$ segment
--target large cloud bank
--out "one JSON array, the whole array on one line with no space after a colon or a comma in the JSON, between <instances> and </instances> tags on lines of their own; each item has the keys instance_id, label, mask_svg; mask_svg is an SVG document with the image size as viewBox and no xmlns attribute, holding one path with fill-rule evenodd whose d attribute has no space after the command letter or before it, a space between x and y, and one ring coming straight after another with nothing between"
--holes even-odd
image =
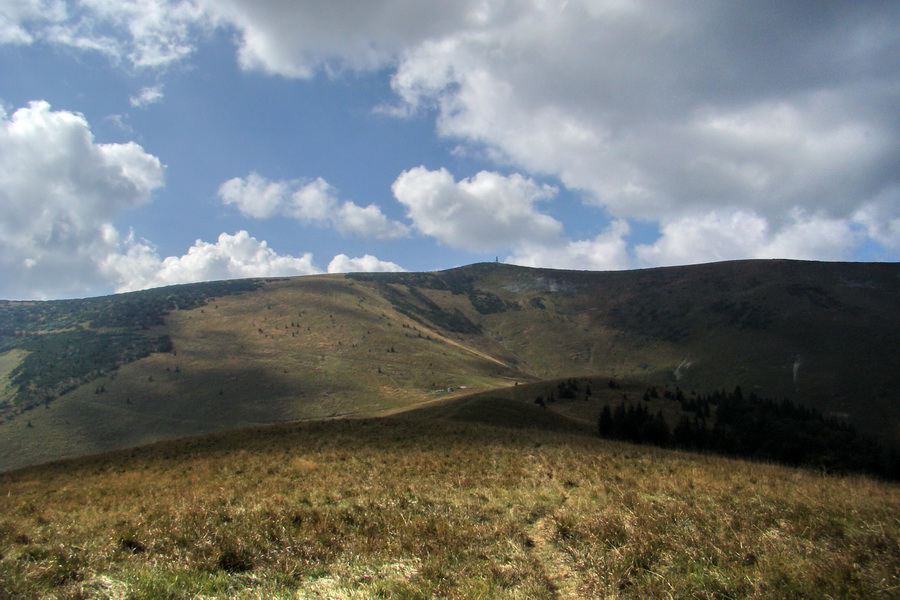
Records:
<instances>
[{"instance_id":1,"label":"large cloud bank","mask_svg":"<svg viewBox=\"0 0 900 600\"><path fill-rule=\"evenodd\" d=\"M734 236L742 240L743 255L768 255L780 250L793 256L838 258L867 239L894 251L900 250L900 114L896 103L900 81L900 4L869 2L814 4L776 1L752 3L719 2L696 4L658 0L461 2L413 10L405 2L332 3L231 0L204 6L211 21L228 22L239 32L243 65L288 77L306 77L321 69L392 67L399 111L434 111L438 133L484 150L500 162L533 174L551 175L617 219L659 222L662 239L637 253L639 261L671 263L730 255ZM714 223L725 227L716 246L693 235ZM546 219L537 214L529 231Z\"/></svg>"}]
</instances>

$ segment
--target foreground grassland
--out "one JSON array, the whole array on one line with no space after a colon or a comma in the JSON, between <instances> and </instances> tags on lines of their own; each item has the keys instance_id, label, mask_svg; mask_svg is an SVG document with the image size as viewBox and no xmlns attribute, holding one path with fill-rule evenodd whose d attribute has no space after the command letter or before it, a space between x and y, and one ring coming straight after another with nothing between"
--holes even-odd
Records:
<instances>
[{"instance_id":1,"label":"foreground grassland","mask_svg":"<svg viewBox=\"0 0 900 600\"><path fill-rule=\"evenodd\" d=\"M900 598L900 487L863 478L826 477L809 472L606 442L592 437L524 429L513 430L468 423L426 422L396 419L347 420L285 425L163 444L103 457L45 466L0 476L0 598L647 598Z\"/></svg>"}]
</instances>

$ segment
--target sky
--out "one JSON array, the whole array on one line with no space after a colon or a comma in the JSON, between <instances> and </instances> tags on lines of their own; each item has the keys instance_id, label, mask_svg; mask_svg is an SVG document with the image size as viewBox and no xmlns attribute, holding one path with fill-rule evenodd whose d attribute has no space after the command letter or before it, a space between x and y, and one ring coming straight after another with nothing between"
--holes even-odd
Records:
<instances>
[{"instance_id":1,"label":"sky","mask_svg":"<svg viewBox=\"0 0 900 600\"><path fill-rule=\"evenodd\" d=\"M895 1L463 0L436 3L398 0L0 0L0 299L43 299L83 297L196 281L357 271L432 271L484 261L567 269L614 270L756 258L894 262L900 259L900 3Z\"/></svg>"}]
</instances>

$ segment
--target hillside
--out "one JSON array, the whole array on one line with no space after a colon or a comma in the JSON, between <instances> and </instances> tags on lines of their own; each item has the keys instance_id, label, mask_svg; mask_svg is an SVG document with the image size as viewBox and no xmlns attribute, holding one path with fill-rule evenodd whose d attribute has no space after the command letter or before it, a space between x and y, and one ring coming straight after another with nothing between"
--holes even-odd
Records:
<instances>
[{"instance_id":1,"label":"hillside","mask_svg":"<svg viewBox=\"0 0 900 600\"><path fill-rule=\"evenodd\" d=\"M284 424L177 441L0 475L0 598L285 599L474 598L547 600L593 598L896 598L900 583L900 487L860 477L832 477L810 472L604 441L592 436L533 428L517 429L435 419L393 417Z\"/></svg>"},{"instance_id":2,"label":"hillside","mask_svg":"<svg viewBox=\"0 0 900 600\"><path fill-rule=\"evenodd\" d=\"M749 393L804 404L884 441L900 442L900 404L896 400L900 367L900 265L763 261L736 262L624 272L574 272L485 264L432 273L334 275L189 285L93 299L34 303L0 303L0 471L61 457L76 456L189 435L292 420L386 415L450 397L555 378L594 376L707 393L740 386Z\"/></svg>"}]
</instances>

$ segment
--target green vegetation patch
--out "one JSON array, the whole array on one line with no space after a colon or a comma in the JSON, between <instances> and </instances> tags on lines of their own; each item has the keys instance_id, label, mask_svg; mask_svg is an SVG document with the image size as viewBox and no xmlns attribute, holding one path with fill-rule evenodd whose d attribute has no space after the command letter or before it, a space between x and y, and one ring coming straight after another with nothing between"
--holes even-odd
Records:
<instances>
[{"instance_id":1,"label":"green vegetation patch","mask_svg":"<svg viewBox=\"0 0 900 600\"><path fill-rule=\"evenodd\" d=\"M198 308L216 297L255 290L263 283L258 280L237 280L181 285L96 298L39 302L0 302L0 350L6 357L14 357L19 362L8 369L0 369L0 373L15 389L12 397L0 398L0 416L10 416L51 400L120 366L147 356L153 352L169 352L172 348L171 340L166 335L149 335L150 328L163 325L165 316L174 310Z\"/></svg>"},{"instance_id":2,"label":"green vegetation patch","mask_svg":"<svg viewBox=\"0 0 900 600\"><path fill-rule=\"evenodd\" d=\"M475 310L482 315L499 313L519 309L519 304L504 300L492 292L475 287L473 276L464 268L436 273L355 273L346 275L351 279L374 282L381 293L399 312L422 323L428 322L455 333L481 333L482 328L457 310L451 311L444 309L424 295L421 290L449 291L454 295L463 295L467 297ZM405 286L406 294L400 291L400 286Z\"/></svg>"},{"instance_id":3,"label":"green vegetation patch","mask_svg":"<svg viewBox=\"0 0 900 600\"><path fill-rule=\"evenodd\" d=\"M0 380L7 378L12 371L20 364L27 354L27 351L20 349L12 350L0 354Z\"/></svg>"},{"instance_id":4,"label":"green vegetation patch","mask_svg":"<svg viewBox=\"0 0 900 600\"><path fill-rule=\"evenodd\" d=\"M171 340L166 335L154 337L129 332L123 333L102 333L86 330L74 330L47 334L26 339L22 346L28 353L10 373L11 383L19 388L14 402L18 410L27 410L75 388L121 365L147 356L152 352L166 352L172 349Z\"/></svg>"},{"instance_id":5,"label":"green vegetation patch","mask_svg":"<svg viewBox=\"0 0 900 600\"><path fill-rule=\"evenodd\" d=\"M476 334L481 332L481 327L472 321L458 310L449 310L442 307L427 297L414 286L406 286L406 294L392 285L384 284L379 284L378 288L383 297L388 300L397 311L422 324L427 326L431 325L440 327L450 332Z\"/></svg>"},{"instance_id":6,"label":"green vegetation patch","mask_svg":"<svg viewBox=\"0 0 900 600\"><path fill-rule=\"evenodd\" d=\"M203 306L212 298L256 290L263 284L260 280L234 280L180 285L94 298L33 302L0 301L0 351L21 345L18 339L29 334L88 326L95 328L114 328L145 329L163 324L165 315L175 310L187 310Z\"/></svg>"}]
</instances>

